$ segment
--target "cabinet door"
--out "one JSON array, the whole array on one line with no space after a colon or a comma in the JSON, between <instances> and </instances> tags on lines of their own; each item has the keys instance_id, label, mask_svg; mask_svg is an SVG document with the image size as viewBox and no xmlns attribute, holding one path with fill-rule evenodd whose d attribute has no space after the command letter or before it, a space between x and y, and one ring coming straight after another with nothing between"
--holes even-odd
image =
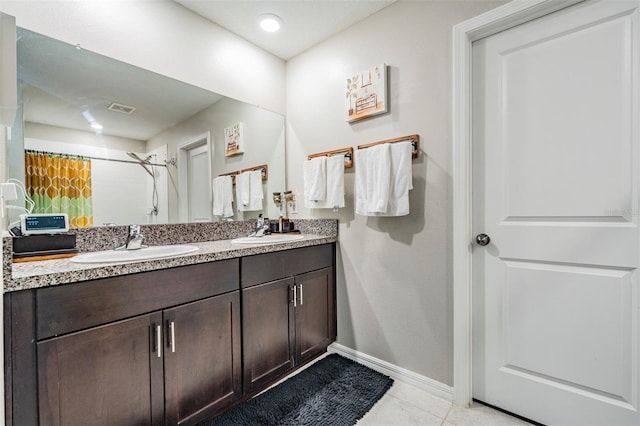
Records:
<instances>
[{"instance_id":1,"label":"cabinet door","mask_svg":"<svg viewBox=\"0 0 640 426\"><path fill-rule=\"evenodd\" d=\"M302 362L316 355L325 351L327 346L335 339L335 297L333 281L333 268L326 268L320 270L296 276L295 280L298 300L295 314L296 322L295 348L296 356L296 363Z\"/></svg>"},{"instance_id":2,"label":"cabinet door","mask_svg":"<svg viewBox=\"0 0 640 426\"><path fill-rule=\"evenodd\" d=\"M239 291L210 298L164 311L165 337L164 341L165 363L166 425L174 425L184 422L193 423L227 406L242 394L240 305Z\"/></svg>"},{"instance_id":3,"label":"cabinet door","mask_svg":"<svg viewBox=\"0 0 640 426\"><path fill-rule=\"evenodd\" d=\"M156 325L161 324L161 314L152 314L138 317L39 342L37 345L40 425L148 425L161 423L164 416L162 380L162 360L154 350L157 343Z\"/></svg>"},{"instance_id":4,"label":"cabinet door","mask_svg":"<svg viewBox=\"0 0 640 426\"><path fill-rule=\"evenodd\" d=\"M292 299L294 280L289 278L247 288L242 291L243 303L243 350L244 372L244 389L247 393L276 378L285 372L293 366L293 357L292 348L294 327L293 320L293 306Z\"/></svg>"}]
</instances>

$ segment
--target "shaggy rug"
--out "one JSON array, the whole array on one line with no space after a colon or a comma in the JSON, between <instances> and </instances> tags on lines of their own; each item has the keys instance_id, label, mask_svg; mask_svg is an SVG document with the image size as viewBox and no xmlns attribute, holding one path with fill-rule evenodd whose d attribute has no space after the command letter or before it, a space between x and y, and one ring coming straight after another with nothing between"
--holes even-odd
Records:
<instances>
[{"instance_id":1,"label":"shaggy rug","mask_svg":"<svg viewBox=\"0 0 640 426\"><path fill-rule=\"evenodd\" d=\"M336 354L331 354L312 365L275 387L215 418L202 423L198 426L241 425L311 425L352 426L369 411L393 384L392 379L369 368Z\"/></svg>"}]
</instances>

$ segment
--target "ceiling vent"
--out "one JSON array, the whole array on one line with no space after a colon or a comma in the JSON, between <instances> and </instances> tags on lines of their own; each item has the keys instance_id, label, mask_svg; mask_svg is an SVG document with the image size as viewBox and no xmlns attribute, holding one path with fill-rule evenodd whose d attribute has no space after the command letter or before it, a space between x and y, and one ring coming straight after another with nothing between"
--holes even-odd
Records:
<instances>
[{"instance_id":1,"label":"ceiling vent","mask_svg":"<svg viewBox=\"0 0 640 426\"><path fill-rule=\"evenodd\" d=\"M134 112L136 108L131 106L126 105L113 102L109 105L108 109L117 112L129 115Z\"/></svg>"}]
</instances>

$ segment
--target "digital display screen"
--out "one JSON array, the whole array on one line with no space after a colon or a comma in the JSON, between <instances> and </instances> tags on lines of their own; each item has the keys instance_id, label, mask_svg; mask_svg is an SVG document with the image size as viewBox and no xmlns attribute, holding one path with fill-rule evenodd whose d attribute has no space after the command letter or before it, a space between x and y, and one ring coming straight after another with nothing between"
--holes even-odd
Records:
<instances>
[{"instance_id":1,"label":"digital display screen","mask_svg":"<svg viewBox=\"0 0 640 426\"><path fill-rule=\"evenodd\" d=\"M25 220L27 230L57 230L65 228L65 217L62 215L57 215L53 216L28 216Z\"/></svg>"},{"instance_id":2,"label":"digital display screen","mask_svg":"<svg viewBox=\"0 0 640 426\"><path fill-rule=\"evenodd\" d=\"M29 215L21 215L21 229L24 234L45 233L65 232L68 231L68 219L66 214L31 214Z\"/></svg>"}]
</instances>

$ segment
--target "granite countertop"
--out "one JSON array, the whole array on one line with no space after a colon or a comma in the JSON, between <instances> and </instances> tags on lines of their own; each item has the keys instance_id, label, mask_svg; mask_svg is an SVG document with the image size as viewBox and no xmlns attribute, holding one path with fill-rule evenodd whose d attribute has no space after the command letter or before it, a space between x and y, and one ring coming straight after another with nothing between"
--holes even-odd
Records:
<instances>
[{"instance_id":1,"label":"granite countertop","mask_svg":"<svg viewBox=\"0 0 640 426\"><path fill-rule=\"evenodd\" d=\"M179 256L152 260L121 263L101 263L83 264L71 262L70 258L8 264L5 253L4 284L3 289L4 293L97 279L195 264L298 248L337 242L337 232L321 232L326 229L320 229L319 234L307 233L302 232L305 238L281 243L242 245L232 244L230 239L217 239L210 241L182 242L163 242L167 244L185 244L198 247L198 251ZM336 228L335 224L329 223L329 228Z\"/></svg>"}]
</instances>

